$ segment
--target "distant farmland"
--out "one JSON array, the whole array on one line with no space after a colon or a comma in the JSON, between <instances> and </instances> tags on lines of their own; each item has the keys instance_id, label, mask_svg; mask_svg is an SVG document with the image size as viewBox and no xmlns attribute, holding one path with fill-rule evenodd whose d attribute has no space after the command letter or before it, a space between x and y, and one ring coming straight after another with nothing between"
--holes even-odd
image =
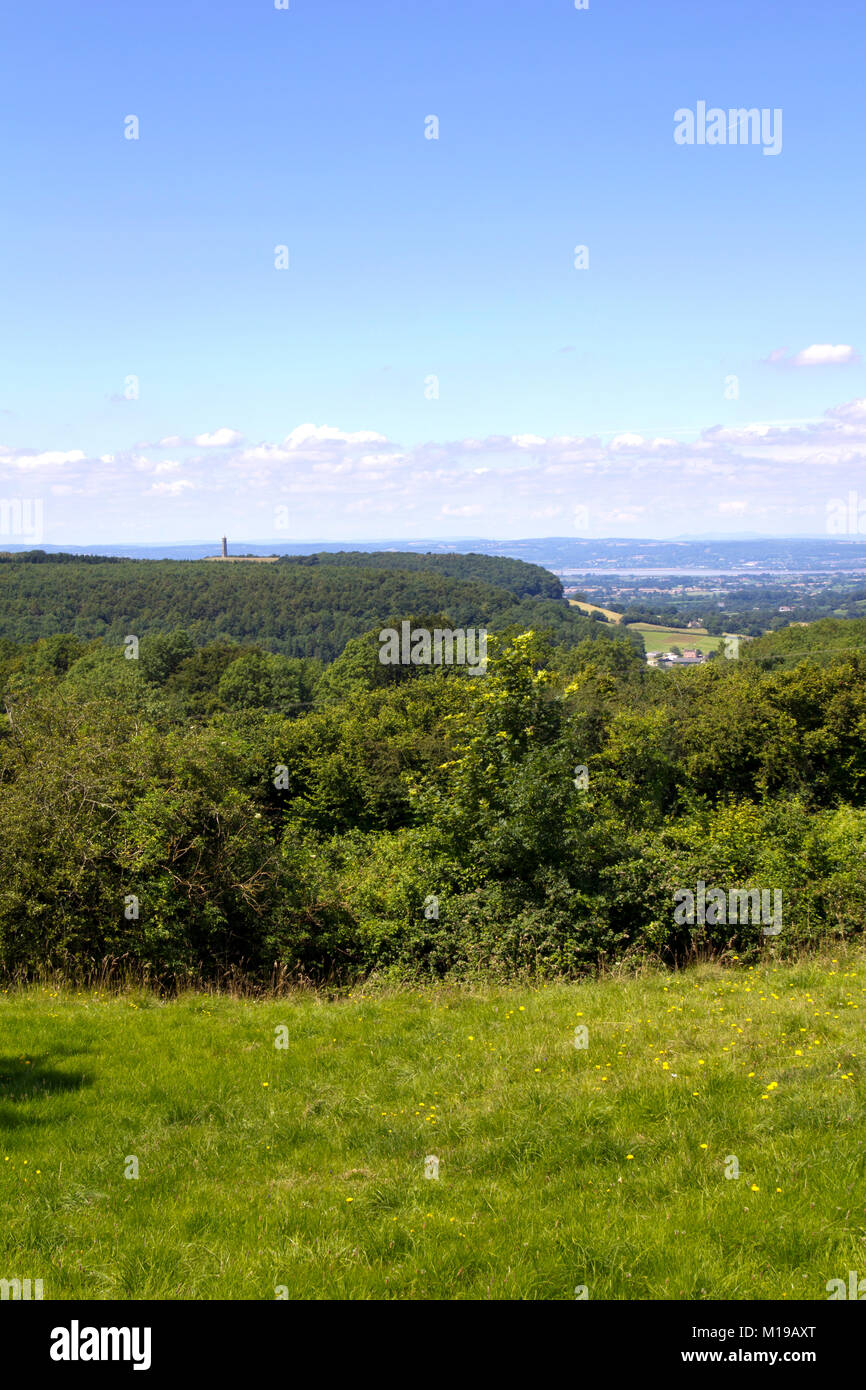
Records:
<instances>
[{"instance_id":1,"label":"distant farmland","mask_svg":"<svg viewBox=\"0 0 866 1390\"><path fill-rule=\"evenodd\" d=\"M647 651L668 652L674 645L682 649L693 648L705 654L718 651L723 640L721 636L708 634L705 629L676 629L645 623L634 623L628 625L629 630L641 633Z\"/></svg>"},{"instance_id":2,"label":"distant farmland","mask_svg":"<svg viewBox=\"0 0 866 1390\"><path fill-rule=\"evenodd\" d=\"M626 624L627 630L640 633L646 651L668 652L673 646L695 649L705 654L718 651L722 637L708 634L705 628L677 629L644 622ZM569 603L588 615L599 613L612 624L620 624L622 615L614 610L584 601L569 599Z\"/></svg>"},{"instance_id":3,"label":"distant farmland","mask_svg":"<svg viewBox=\"0 0 866 1390\"><path fill-rule=\"evenodd\" d=\"M570 605L577 607L583 612L587 614L591 614L596 612L600 613L612 623L619 623L621 620L621 614L611 609L587 602L573 599L569 599Z\"/></svg>"}]
</instances>

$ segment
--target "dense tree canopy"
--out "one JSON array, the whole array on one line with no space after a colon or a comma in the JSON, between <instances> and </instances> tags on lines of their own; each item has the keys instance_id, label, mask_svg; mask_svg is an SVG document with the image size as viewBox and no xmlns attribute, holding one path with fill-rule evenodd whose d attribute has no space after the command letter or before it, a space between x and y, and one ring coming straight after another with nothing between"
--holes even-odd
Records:
<instances>
[{"instance_id":1,"label":"dense tree canopy","mask_svg":"<svg viewBox=\"0 0 866 1390\"><path fill-rule=\"evenodd\" d=\"M351 978L360 973L580 972L607 960L653 954L672 961L700 949L755 954L863 931L866 914L866 654L855 648L795 662L725 661L669 672L647 668L630 641L592 635L574 646L519 628L491 639L487 674L473 677L459 667L383 667L375 654L383 607L372 629L353 638L331 666L220 638L198 646L184 627L144 635L136 659L120 645L59 633L26 645L0 640L0 677L6 714L0 733L0 839L5 851L0 897L0 965L8 970L83 969L109 956L168 979L235 966L266 979L276 964L316 978ZM770 939L755 922L682 924L673 915L675 893L702 883L723 890L781 891L785 929Z\"/></svg>"},{"instance_id":2,"label":"dense tree canopy","mask_svg":"<svg viewBox=\"0 0 866 1390\"><path fill-rule=\"evenodd\" d=\"M591 631L590 621L564 603L558 579L539 567L497 557L473 556L370 555L350 553L288 558L276 563L110 560L52 555L35 564L32 557L9 557L0 567L0 636L20 643L59 634L120 644L130 634L142 639L183 630L194 648L215 642L251 643L286 656L332 662L350 641L382 623L385 616L430 612L446 613L454 628L483 627L494 631L531 626L551 630L560 644L575 645Z\"/></svg>"}]
</instances>

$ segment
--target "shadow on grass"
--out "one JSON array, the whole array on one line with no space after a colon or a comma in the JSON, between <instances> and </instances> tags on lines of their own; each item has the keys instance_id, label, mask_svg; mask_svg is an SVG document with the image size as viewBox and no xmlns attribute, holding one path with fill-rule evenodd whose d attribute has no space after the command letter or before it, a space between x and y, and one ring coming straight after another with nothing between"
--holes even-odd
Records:
<instances>
[{"instance_id":1,"label":"shadow on grass","mask_svg":"<svg viewBox=\"0 0 866 1390\"><path fill-rule=\"evenodd\" d=\"M31 1101L76 1091L92 1084L92 1076L79 1070L73 1073L59 1070L54 1064L63 1056L78 1055L70 1050L60 1049L50 1055L25 1058L0 1055L0 1129L9 1129L39 1123L39 1119L21 1108Z\"/></svg>"}]
</instances>

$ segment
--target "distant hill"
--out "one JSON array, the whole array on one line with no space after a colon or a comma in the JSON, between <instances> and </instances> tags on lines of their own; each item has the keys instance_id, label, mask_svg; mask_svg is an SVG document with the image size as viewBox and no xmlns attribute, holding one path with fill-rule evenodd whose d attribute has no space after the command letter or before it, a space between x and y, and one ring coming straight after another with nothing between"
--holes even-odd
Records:
<instances>
[{"instance_id":1,"label":"distant hill","mask_svg":"<svg viewBox=\"0 0 866 1390\"><path fill-rule=\"evenodd\" d=\"M588 637L610 641L613 632L566 605L558 580L538 567L494 556L346 554L294 557L269 565L220 564L203 561L84 560L62 555L18 557L0 562L0 637L23 643L60 633L121 643L126 636L185 629L197 647L220 639L254 643L283 655L334 660L348 640L396 618L446 614L455 627L483 626L494 633L512 625L550 631L555 643L571 647Z\"/></svg>"},{"instance_id":2,"label":"distant hill","mask_svg":"<svg viewBox=\"0 0 866 1390\"><path fill-rule=\"evenodd\" d=\"M519 597L539 597L561 600L563 593L561 581L542 566L498 555L421 553L405 552L322 551L311 555L282 555L279 563L307 566L318 564L345 566L354 568L397 569L408 572L428 571L465 580L476 579L507 590Z\"/></svg>"},{"instance_id":3,"label":"distant hill","mask_svg":"<svg viewBox=\"0 0 866 1390\"><path fill-rule=\"evenodd\" d=\"M383 539L372 542L347 539L341 542L259 541L229 539L229 555L302 557L365 553L379 557L415 555L427 559L432 553L444 559L473 555L498 560L506 557L555 570L624 572L629 570L739 572L749 575L818 572L831 573L866 572L866 537L763 537L741 536L661 539L637 538L535 537L511 540L470 537L452 541ZM67 554L144 559L198 560L219 553L219 540L158 545L104 544L68 547ZM22 545L6 541L7 555L23 552ZM40 553L58 554L61 548L47 544Z\"/></svg>"},{"instance_id":4,"label":"distant hill","mask_svg":"<svg viewBox=\"0 0 866 1390\"><path fill-rule=\"evenodd\" d=\"M793 624L780 630L754 639L740 648L743 660L758 662L765 666L791 665L806 659L822 664L851 652L866 653L866 619L846 619L826 618L807 624Z\"/></svg>"},{"instance_id":5,"label":"distant hill","mask_svg":"<svg viewBox=\"0 0 866 1390\"><path fill-rule=\"evenodd\" d=\"M716 572L741 571L745 574L818 572L841 573L866 570L866 544L862 538L747 538L675 540L557 537L500 542L499 553L539 563L558 572L568 569L573 572L606 570L613 572L636 570ZM474 548L487 551L487 545L479 542Z\"/></svg>"}]
</instances>

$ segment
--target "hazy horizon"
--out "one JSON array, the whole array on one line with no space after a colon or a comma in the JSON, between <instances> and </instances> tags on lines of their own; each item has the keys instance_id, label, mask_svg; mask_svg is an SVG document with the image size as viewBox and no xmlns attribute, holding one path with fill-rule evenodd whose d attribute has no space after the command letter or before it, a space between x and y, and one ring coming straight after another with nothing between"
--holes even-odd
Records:
<instances>
[{"instance_id":1,"label":"hazy horizon","mask_svg":"<svg viewBox=\"0 0 866 1390\"><path fill-rule=\"evenodd\" d=\"M507 553L523 547L552 547L580 549L609 547L634 551L642 547L742 547L757 546L783 547L787 544L807 544L821 553L842 546L846 551L861 549L866 565L866 537L807 535L769 536L743 533L687 536L650 537L544 535L509 538L485 536L442 537L426 536L400 538L382 537L371 539L347 536L336 539L226 538L229 555L243 555L245 547L282 554L310 554L317 550L358 549L365 551L403 551L424 549L468 551L480 546L490 553ZM147 552L203 551L208 555L220 555L221 538L187 539L162 543L111 541L70 541L63 545L46 542L2 542L0 552L13 553L42 550L48 553L102 553L129 554ZM761 563L759 557L749 563ZM544 563L536 558L531 562Z\"/></svg>"}]
</instances>

